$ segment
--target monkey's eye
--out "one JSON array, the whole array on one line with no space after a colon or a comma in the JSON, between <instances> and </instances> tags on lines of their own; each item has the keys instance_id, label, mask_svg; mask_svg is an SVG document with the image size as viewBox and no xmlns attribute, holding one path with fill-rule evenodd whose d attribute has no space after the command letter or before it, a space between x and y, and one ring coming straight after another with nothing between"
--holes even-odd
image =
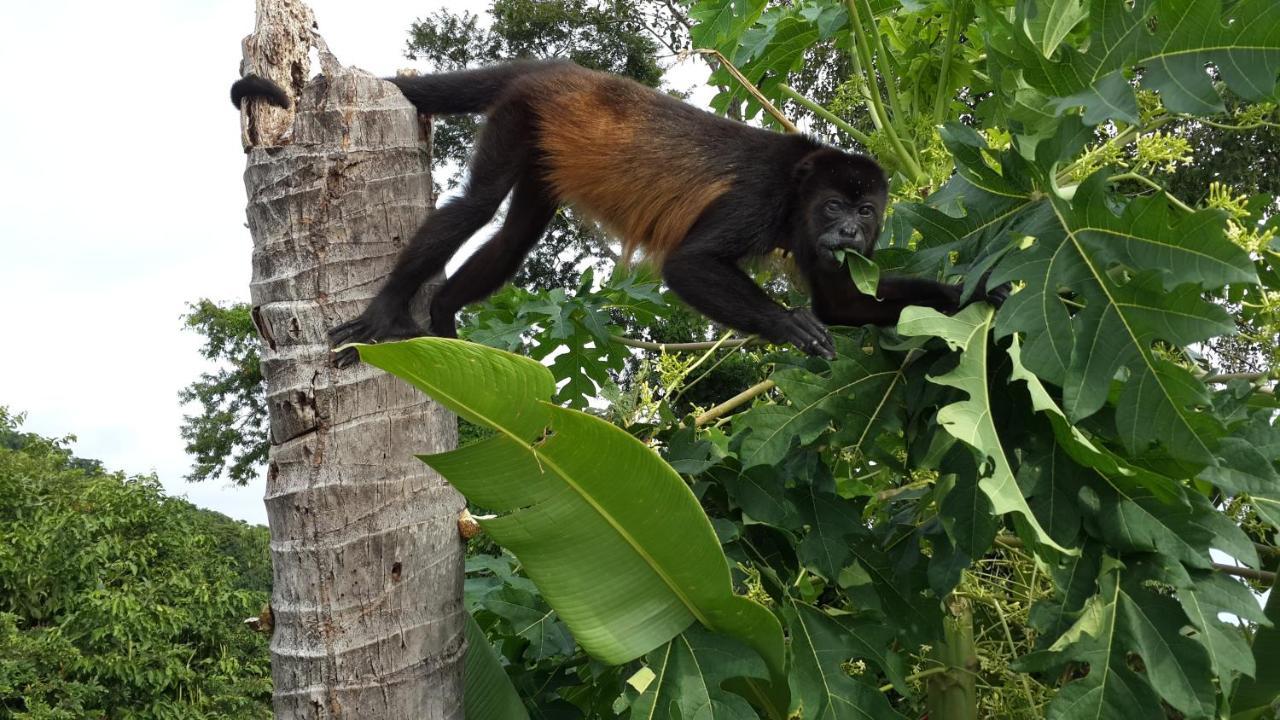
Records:
<instances>
[{"instance_id":1,"label":"monkey's eye","mask_svg":"<svg viewBox=\"0 0 1280 720\"><path fill-rule=\"evenodd\" d=\"M858 214L863 217L869 217L873 216L875 212L873 206L869 205L863 205L858 208Z\"/></svg>"},{"instance_id":2,"label":"monkey's eye","mask_svg":"<svg viewBox=\"0 0 1280 720\"><path fill-rule=\"evenodd\" d=\"M841 212L844 208L844 204L841 200L835 199L830 199L824 205L824 209L828 212L834 214Z\"/></svg>"}]
</instances>

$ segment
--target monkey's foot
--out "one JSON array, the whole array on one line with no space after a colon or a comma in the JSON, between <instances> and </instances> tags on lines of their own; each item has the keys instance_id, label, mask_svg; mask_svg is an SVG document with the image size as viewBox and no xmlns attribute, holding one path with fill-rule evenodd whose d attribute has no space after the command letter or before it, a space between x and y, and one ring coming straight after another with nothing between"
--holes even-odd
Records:
<instances>
[{"instance_id":1,"label":"monkey's foot","mask_svg":"<svg viewBox=\"0 0 1280 720\"><path fill-rule=\"evenodd\" d=\"M353 343L372 343L401 340L424 336L430 334L409 319L392 319L370 318L363 314L353 320L340 324L329 331L330 344L335 347ZM353 348L345 348L335 354L333 363L336 367L343 368L356 364L359 360L358 352Z\"/></svg>"}]
</instances>

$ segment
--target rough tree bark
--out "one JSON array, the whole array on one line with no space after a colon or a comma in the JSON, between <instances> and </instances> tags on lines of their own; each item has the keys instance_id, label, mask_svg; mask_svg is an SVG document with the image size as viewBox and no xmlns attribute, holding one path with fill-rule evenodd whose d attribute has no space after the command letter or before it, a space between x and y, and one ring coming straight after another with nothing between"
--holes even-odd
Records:
<instances>
[{"instance_id":1,"label":"rough tree bark","mask_svg":"<svg viewBox=\"0 0 1280 720\"><path fill-rule=\"evenodd\" d=\"M244 41L244 68L275 79L292 94L295 108L285 112L252 100L243 114L249 225L254 243L251 295L260 336L270 411L271 447L266 496L274 571L272 606L275 628L271 644L277 718L461 719L465 612L462 605L462 546L455 526L463 499L412 455L451 449L457 442L453 417L404 383L366 366L339 372L331 366L326 329L356 314L377 288L395 256L431 207L430 120L419 116L393 85L339 65L315 33L310 10L298 0L257 0L257 30ZM324 75L310 80L308 52L318 48Z\"/></svg>"}]
</instances>

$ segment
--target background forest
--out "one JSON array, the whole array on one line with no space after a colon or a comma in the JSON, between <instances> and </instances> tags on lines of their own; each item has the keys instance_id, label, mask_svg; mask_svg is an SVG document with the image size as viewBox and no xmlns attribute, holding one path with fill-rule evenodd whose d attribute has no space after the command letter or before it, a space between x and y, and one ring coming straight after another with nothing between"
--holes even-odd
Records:
<instances>
[{"instance_id":1,"label":"background forest","mask_svg":"<svg viewBox=\"0 0 1280 720\"><path fill-rule=\"evenodd\" d=\"M668 68L702 62L715 112L873 154L894 173L892 213L875 259L879 270L970 282L989 271L1016 290L999 312L978 304L953 317L909 310L896 330L841 329L833 362L731 338L668 295L647 266L619 267L616 246L585 219L564 210L515 282L465 317L464 338L541 361L555 381L544 389L559 407L589 412L658 450L711 522L664 527L647 550L677 577L710 542L714 561L728 560L735 595L694 601L684 626L625 647L582 646L626 601L598 592L593 620L566 616L545 597L565 597L507 550L497 528L470 544L466 603L528 715L537 718L719 717L822 718L1274 718L1280 686L1280 600L1271 592L1280 562L1280 440L1274 391L1280 340L1280 116L1274 103L1280 60L1280 8L1267 0L724 0L674 1L494 0L481 16L434 11L412 27L405 53L425 69L448 70L517 57L564 57L662 88ZM161 497L153 480L115 476L3 416L0 465L0 693L0 717L248 717L269 715L267 641L240 624L260 611L270 580L265 533ZM182 427L198 480L248 481L260 472L267 446L262 380L248 306L197 300L185 320L220 367L182 392L199 410ZM476 123L467 117L436 120L436 183L456 185ZM744 629L698 619L745 597L765 621ZM759 266L757 276L784 302L804 302L780 261ZM487 441L501 424L462 420L462 444ZM622 456L626 438L598 435L592 452ZM557 557L578 578L614 576ZM478 516L496 509L459 483ZM585 526L584 542L607 547L610 537ZM666 498L672 518L688 509Z\"/></svg>"}]
</instances>

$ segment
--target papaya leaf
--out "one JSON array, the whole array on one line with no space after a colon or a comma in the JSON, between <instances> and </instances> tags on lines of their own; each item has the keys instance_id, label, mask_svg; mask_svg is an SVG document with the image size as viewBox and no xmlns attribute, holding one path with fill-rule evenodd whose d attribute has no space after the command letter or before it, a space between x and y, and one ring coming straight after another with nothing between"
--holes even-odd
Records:
<instances>
[{"instance_id":1,"label":"papaya leaf","mask_svg":"<svg viewBox=\"0 0 1280 720\"><path fill-rule=\"evenodd\" d=\"M1258 668L1256 678L1247 678L1241 682L1231 700L1232 720L1261 720L1280 714L1280 593L1273 585L1264 610L1270 626L1260 628L1254 638L1252 652Z\"/></svg>"},{"instance_id":2,"label":"papaya leaf","mask_svg":"<svg viewBox=\"0 0 1280 720\"><path fill-rule=\"evenodd\" d=\"M1021 493L1014 475L1008 452L1002 443L994 423L987 377L993 311L986 303L975 303L950 318L932 309L912 306L902 312L897 330L904 335L931 335L942 338L953 348L961 351L960 361L955 369L942 376L929 376L932 382L953 387L968 393L968 399L945 406L938 413L938 422L951 434L977 451L987 472L978 484L990 501L996 515L1014 512L1022 515L1040 543L1068 554L1075 552L1060 545L1043 529Z\"/></svg>"},{"instance_id":3,"label":"papaya leaf","mask_svg":"<svg viewBox=\"0 0 1280 720\"><path fill-rule=\"evenodd\" d=\"M467 644L463 673L464 691L464 716L466 720L527 720L529 716L525 707L506 673L496 652L475 620L468 613L465 628Z\"/></svg>"},{"instance_id":4,"label":"papaya leaf","mask_svg":"<svg viewBox=\"0 0 1280 720\"><path fill-rule=\"evenodd\" d=\"M1027 286L1010 297L1001 310L998 337L1017 331L1025 333L1022 361L1040 377L1063 386L1066 415L1075 422L1101 409L1113 381L1123 369L1129 373L1116 409L1117 426L1127 450L1137 455L1157 442L1170 457L1190 463L1215 464L1213 449L1222 430L1218 421L1201 407L1207 404L1207 390L1190 373L1157 355L1153 346L1162 341L1181 347L1235 330L1225 309L1201 299L1201 289L1216 289L1230 283L1257 283L1255 268L1245 252L1226 238L1218 211L1203 211L1174 218L1163 197L1133 200L1119 216L1109 209L1104 174L1098 173L1079 186L1072 203L1053 198L1055 222L1040 228L1031 247L1009 253L989 278L992 285L1019 279Z\"/></svg>"},{"instance_id":5,"label":"papaya leaf","mask_svg":"<svg viewBox=\"0 0 1280 720\"><path fill-rule=\"evenodd\" d=\"M1076 622L1045 651L1026 656L1019 664L1028 670L1048 670L1072 661L1089 664L1088 675L1068 683L1050 703L1046 717L1056 720L1076 720L1104 718L1164 718L1157 696L1189 718L1214 717L1216 692L1209 657L1203 645L1181 632L1189 621L1174 598L1148 590L1141 584L1124 577L1126 570L1117 560L1104 560L1099 582L1100 594L1090 598ZM1140 658L1146 671L1140 675L1129 668L1130 653Z\"/></svg>"},{"instance_id":6,"label":"papaya leaf","mask_svg":"<svg viewBox=\"0 0 1280 720\"><path fill-rule=\"evenodd\" d=\"M725 682L737 678L767 679L769 672L756 654L733 639L716 635L695 626L646 656L645 662L655 676L632 706L630 717L661 719L737 720L757 716L751 705L741 696L724 688ZM781 717L781 712L769 717Z\"/></svg>"},{"instance_id":7,"label":"papaya leaf","mask_svg":"<svg viewBox=\"0 0 1280 720\"><path fill-rule=\"evenodd\" d=\"M1090 14L1084 0L1021 0L1020 6L1024 32L1035 44L1044 58L1049 59L1071 30Z\"/></svg>"},{"instance_id":8,"label":"papaya leaf","mask_svg":"<svg viewBox=\"0 0 1280 720\"><path fill-rule=\"evenodd\" d=\"M850 659L869 658L884 669L897 687L906 687L899 656L886 649L894 638L876 630L884 625L843 625L812 606L797 603L787 607L784 612L792 640L792 661L790 678L793 701L806 720L900 720L904 717L893 709L883 694L875 686L851 677L843 665Z\"/></svg>"},{"instance_id":9,"label":"papaya leaf","mask_svg":"<svg viewBox=\"0 0 1280 720\"><path fill-rule=\"evenodd\" d=\"M733 419L735 431L751 431L744 437L739 453L744 468L778 464L796 441L803 445L811 443L834 425L832 443L867 453L872 440L881 432L899 426L899 397L902 391L902 372L906 362L880 350L867 355L859 341L836 335L837 358L831 362L828 378L798 366L784 369L771 376L789 403L759 405Z\"/></svg>"},{"instance_id":10,"label":"papaya leaf","mask_svg":"<svg viewBox=\"0 0 1280 720\"><path fill-rule=\"evenodd\" d=\"M1046 58L1043 45L1019 32L1013 45L1012 58L1021 65L1026 82L1050 96L1059 113L1073 106L1085 106L1085 120L1090 126L1111 118L1138 123L1137 102L1123 72L1136 66L1143 66L1142 85L1160 91L1164 105L1173 112L1204 114L1222 112L1225 107L1204 66L1213 63L1228 88L1248 101L1273 99L1280 65L1280 6L1272 0L1243 0L1229 4L1199 0L1137 0L1132 3L1092 0L1089 15L1094 28L1091 37L1077 48L1061 45L1053 58ZM1026 15L1029 4L1019 6L1023 23L1036 21Z\"/></svg>"},{"instance_id":11,"label":"papaya leaf","mask_svg":"<svg viewBox=\"0 0 1280 720\"><path fill-rule=\"evenodd\" d=\"M733 47L738 37L758 19L766 4L765 0L700 0L689 11L689 17L696 22L691 33L691 39L695 48L712 48Z\"/></svg>"},{"instance_id":12,"label":"papaya leaf","mask_svg":"<svg viewBox=\"0 0 1280 720\"><path fill-rule=\"evenodd\" d=\"M880 277L880 269L874 260L854 251L837 251L836 260L845 265L856 288L861 292L867 295L876 295L878 285Z\"/></svg>"},{"instance_id":13,"label":"papaya leaf","mask_svg":"<svg viewBox=\"0 0 1280 720\"><path fill-rule=\"evenodd\" d=\"M1163 503L1187 505L1180 488L1174 480L1128 462L1106 448L1095 443L1070 422L1038 378L1023 365L1020 339L1015 336L1008 351L1012 364L1010 381L1024 381L1034 409L1048 417L1059 447L1076 462L1101 474L1122 494L1148 494Z\"/></svg>"},{"instance_id":14,"label":"papaya leaf","mask_svg":"<svg viewBox=\"0 0 1280 720\"><path fill-rule=\"evenodd\" d=\"M626 432L594 416L548 403L555 384L546 368L530 359L458 340L421 338L402 342L358 346L362 359L407 381L469 421L494 429L498 434L458 450L421 457L476 504L501 514L480 522L490 537L516 555L543 595L586 652L612 665L629 661L668 641L696 619L715 631L739 638L758 651L778 678L783 677L781 624L768 609L733 592L727 563L711 525L687 485L655 452Z\"/></svg>"}]
</instances>

